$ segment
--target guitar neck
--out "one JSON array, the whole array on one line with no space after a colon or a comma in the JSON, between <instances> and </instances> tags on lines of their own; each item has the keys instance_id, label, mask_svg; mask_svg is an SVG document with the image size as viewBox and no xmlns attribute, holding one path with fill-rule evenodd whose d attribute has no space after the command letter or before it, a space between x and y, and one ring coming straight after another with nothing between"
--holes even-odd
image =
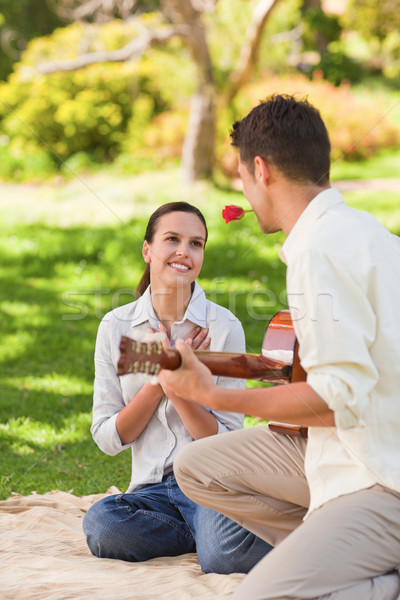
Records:
<instances>
[{"instance_id":1,"label":"guitar neck","mask_svg":"<svg viewBox=\"0 0 400 600\"><path fill-rule=\"evenodd\" d=\"M246 379L277 383L285 383L290 380L291 370L291 365L279 361L266 358L261 355L251 354L243 354L219 352L196 351L195 355L203 364L209 368L213 375Z\"/></svg>"},{"instance_id":2,"label":"guitar neck","mask_svg":"<svg viewBox=\"0 0 400 600\"><path fill-rule=\"evenodd\" d=\"M291 364L268 358L261 355L218 352L195 351L197 358L215 375L277 383L286 383L290 381L291 371ZM174 349L161 349L155 344L141 344L123 335L120 347L121 355L118 364L118 375L139 372L151 374L157 374L160 369L175 370L181 366L181 357L178 351Z\"/></svg>"},{"instance_id":3,"label":"guitar neck","mask_svg":"<svg viewBox=\"0 0 400 600\"><path fill-rule=\"evenodd\" d=\"M284 362L269 358L262 355L219 352L196 351L195 354L202 363L209 368L213 375L255 380L274 383L289 383L293 375L292 371L293 363ZM126 336L122 336L120 344L120 357L118 363L118 375L124 375L130 373L144 373L157 376L161 369L176 370L181 366L181 357L178 351L174 349L163 349L160 343L144 343L133 340ZM270 422L269 426L272 431L286 434L307 437L307 428L294 425L289 425L282 423ZM297 380L305 380L305 373L299 367L293 371Z\"/></svg>"}]
</instances>

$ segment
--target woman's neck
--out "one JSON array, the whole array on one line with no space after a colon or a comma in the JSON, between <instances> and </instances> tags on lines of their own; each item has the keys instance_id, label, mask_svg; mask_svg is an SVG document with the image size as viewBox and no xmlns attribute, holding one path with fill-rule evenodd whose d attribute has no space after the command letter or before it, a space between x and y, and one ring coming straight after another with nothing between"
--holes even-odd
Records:
<instances>
[{"instance_id":1,"label":"woman's neck","mask_svg":"<svg viewBox=\"0 0 400 600\"><path fill-rule=\"evenodd\" d=\"M171 333L171 328L172 324L183 319L184 316L191 297L191 286L183 288L165 288L153 287L152 284L151 291L152 304L156 314L160 321L166 328L169 334Z\"/></svg>"}]
</instances>

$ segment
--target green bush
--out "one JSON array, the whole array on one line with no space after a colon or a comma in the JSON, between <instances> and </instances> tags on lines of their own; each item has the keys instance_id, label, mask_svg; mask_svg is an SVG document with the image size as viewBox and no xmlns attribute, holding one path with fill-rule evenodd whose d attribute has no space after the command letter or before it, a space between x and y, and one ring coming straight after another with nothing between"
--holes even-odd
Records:
<instances>
[{"instance_id":1,"label":"green bush","mask_svg":"<svg viewBox=\"0 0 400 600\"><path fill-rule=\"evenodd\" d=\"M360 82L366 74L366 71L360 62L347 55L343 48L342 42L332 42L329 46L327 52L322 55L320 61L315 65L311 67L310 73L311 79L314 77L315 72L322 72L325 80L338 87L344 80L354 83Z\"/></svg>"},{"instance_id":2,"label":"green bush","mask_svg":"<svg viewBox=\"0 0 400 600\"><path fill-rule=\"evenodd\" d=\"M43 178L43 174L52 175L56 173L55 163L46 151L31 143L24 143L19 138L10 143L6 135L1 137L0 144L0 177L6 180L20 181L33 180L41 181Z\"/></svg>"},{"instance_id":3,"label":"green bush","mask_svg":"<svg viewBox=\"0 0 400 600\"><path fill-rule=\"evenodd\" d=\"M50 164L60 168L65 160L85 151L95 161L112 160L118 155L125 139L129 122L131 128L142 132L152 118L168 106L168 101L162 95L150 62L113 64L105 63L92 65L78 71L60 72L44 75L37 74L36 66L41 63L55 60L75 58L85 34L84 27L75 24L56 31L53 35L32 41L7 83L0 84L0 134L9 139L12 145L29 146L38 155L48 154ZM117 48L125 44L133 33L122 24L115 22L104 26L99 30L101 39L95 38L92 42L92 50ZM0 176L7 177L10 169L0 167ZM140 105L147 102L148 111L140 111Z\"/></svg>"}]
</instances>

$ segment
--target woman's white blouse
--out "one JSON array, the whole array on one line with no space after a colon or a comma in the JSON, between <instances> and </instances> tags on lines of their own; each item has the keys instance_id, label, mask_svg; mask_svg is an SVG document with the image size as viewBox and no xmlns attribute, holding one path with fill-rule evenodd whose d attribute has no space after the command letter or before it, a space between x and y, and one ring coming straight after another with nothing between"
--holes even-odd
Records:
<instances>
[{"instance_id":1,"label":"woman's white blouse","mask_svg":"<svg viewBox=\"0 0 400 600\"><path fill-rule=\"evenodd\" d=\"M117 372L117 365L120 354L119 349L120 340L122 335L134 338L137 331L147 333L148 326L158 331L159 321L155 314L151 301L150 288L136 301L112 310L103 317L98 330L95 353L95 372L92 427L91 431L94 441L105 454L114 455L127 448L131 447L132 459L132 472L128 492L148 484L161 481L164 474L171 470L174 458L181 447L193 440L168 398L164 395L145 429L133 443L125 445L121 443L116 426L117 413L133 398L143 385L143 381L137 376L129 374L118 377ZM206 299L205 293L196 282L189 306L182 321L174 323L171 330L171 340L172 346L177 338L184 338L195 326L208 327L211 340L209 351L245 352L245 338L241 323L230 311ZM218 421L218 433L241 428L243 424L243 415L208 409ZM216 384L226 388L244 388L245 380L223 377L215 377Z\"/></svg>"}]
</instances>

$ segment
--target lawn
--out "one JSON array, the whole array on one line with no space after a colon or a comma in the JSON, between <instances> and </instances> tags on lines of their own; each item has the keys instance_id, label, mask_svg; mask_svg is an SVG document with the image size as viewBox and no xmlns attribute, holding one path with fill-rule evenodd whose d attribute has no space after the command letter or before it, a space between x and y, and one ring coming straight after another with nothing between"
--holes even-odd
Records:
<instances>
[{"instance_id":1,"label":"lawn","mask_svg":"<svg viewBox=\"0 0 400 600\"><path fill-rule=\"evenodd\" d=\"M190 201L202 209L209 223L210 236L200 281L210 298L230 308L243 321L249 353L259 351L267 322L275 312L285 307L285 269L278 257L283 235L262 236L253 214L247 214L243 221L225 224L220 215L224 204L246 205L241 193L201 183L189 188L182 187L178 170L124 177L101 174L82 176L64 185L21 186L3 185L0 197L0 296L2 341L0 351L1 370L0 439L0 499L15 493L43 493L52 489L71 490L77 495L105 492L111 484L125 490L130 476L130 452L124 452L115 457L107 457L98 450L90 436L94 343L99 322L105 311L134 299L134 290L142 270L141 243L148 216L160 203L180 199ZM358 208L369 210L395 233L400 234L400 191L372 192L367 190L346 194L347 201ZM371 165L366 169L359 166L349 174L343 168L338 176L366 179ZM394 170L387 168L381 176L393 176ZM392 156L384 163L392 165Z\"/></svg>"}]
</instances>

